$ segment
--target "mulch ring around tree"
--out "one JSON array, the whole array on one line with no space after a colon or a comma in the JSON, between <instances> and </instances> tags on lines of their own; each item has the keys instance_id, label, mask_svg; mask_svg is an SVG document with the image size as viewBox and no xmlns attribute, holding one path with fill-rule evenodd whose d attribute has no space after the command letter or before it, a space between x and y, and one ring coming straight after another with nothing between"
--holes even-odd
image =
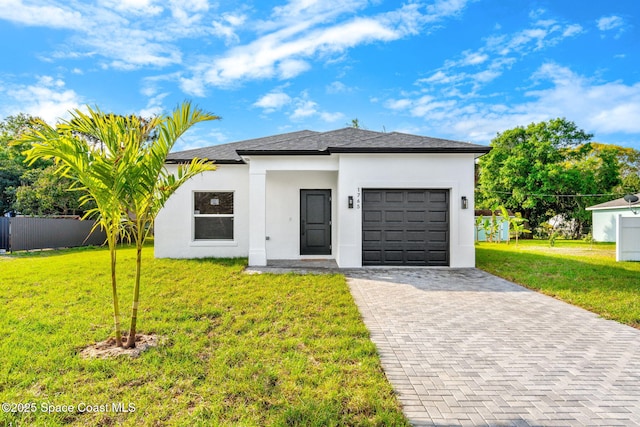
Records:
<instances>
[{"instance_id":1,"label":"mulch ring around tree","mask_svg":"<svg viewBox=\"0 0 640 427\"><path fill-rule=\"evenodd\" d=\"M79 353L80 357L85 359L98 358L104 359L115 358L121 356L128 356L132 358L136 358L144 351L162 344L163 338L155 335L136 334L135 348L124 348L116 346L115 338L111 337L106 340L91 345L85 348ZM122 335L122 342L126 343L127 339L127 335Z\"/></svg>"}]
</instances>

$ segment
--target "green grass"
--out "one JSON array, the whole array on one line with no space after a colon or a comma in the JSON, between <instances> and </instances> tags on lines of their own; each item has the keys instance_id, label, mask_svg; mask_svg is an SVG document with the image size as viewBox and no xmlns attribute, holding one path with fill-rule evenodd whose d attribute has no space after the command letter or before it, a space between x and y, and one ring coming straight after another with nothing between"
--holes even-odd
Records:
<instances>
[{"instance_id":1,"label":"green grass","mask_svg":"<svg viewBox=\"0 0 640 427\"><path fill-rule=\"evenodd\" d=\"M590 244L580 241L556 241L555 247L550 247L547 241L525 240L518 245L501 243L480 243L476 248L476 262L478 267L491 273L535 290L589 310L605 317L640 329L640 262L615 262L615 244L599 243Z\"/></svg>"},{"instance_id":2,"label":"green grass","mask_svg":"<svg viewBox=\"0 0 640 427\"><path fill-rule=\"evenodd\" d=\"M381 369L380 362L342 275L244 275L245 260L154 260L149 246L144 257L139 333L155 333L166 338L165 345L146 351L138 359L84 360L77 355L83 347L113 335L108 251L100 248L30 253L0 258L0 402L36 404L36 412L19 414L0 412L0 425L90 425L277 426L407 425L398 402ZM120 288L123 322L128 318L133 277L134 249L119 250ZM78 412L80 403L91 405L131 404L135 412ZM74 405L72 413L42 413L43 405Z\"/></svg>"}]
</instances>

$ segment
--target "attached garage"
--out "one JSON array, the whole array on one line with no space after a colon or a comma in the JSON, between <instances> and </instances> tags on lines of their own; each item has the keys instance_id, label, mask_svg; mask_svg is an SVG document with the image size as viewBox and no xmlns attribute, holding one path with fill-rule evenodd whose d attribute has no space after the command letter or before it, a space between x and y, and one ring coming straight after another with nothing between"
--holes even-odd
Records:
<instances>
[{"instance_id":1,"label":"attached garage","mask_svg":"<svg viewBox=\"0 0 640 427\"><path fill-rule=\"evenodd\" d=\"M362 251L362 265L449 266L449 230L450 226L449 209L449 190L439 189L364 189L362 194L363 202L362 230L363 234Z\"/></svg>"}]
</instances>

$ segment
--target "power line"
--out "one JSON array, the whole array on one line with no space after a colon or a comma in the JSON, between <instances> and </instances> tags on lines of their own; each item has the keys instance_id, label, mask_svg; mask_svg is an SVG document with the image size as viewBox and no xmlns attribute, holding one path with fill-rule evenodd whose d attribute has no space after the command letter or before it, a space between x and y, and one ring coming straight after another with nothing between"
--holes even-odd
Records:
<instances>
[{"instance_id":1,"label":"power line","mask_svg":"<svg viewBox=\"0 0 640 427\"><path fill-rule=\"evenodd\" d=\"M531 197L576 197L574 198L583 197L598 197L611 196L620 197L620 194L606 194L601 194L523 194L524 196ZM499 194L504 194L513 195L513 192L499 191L493 191L490 193Z\"/></svg>"}]
</instances>

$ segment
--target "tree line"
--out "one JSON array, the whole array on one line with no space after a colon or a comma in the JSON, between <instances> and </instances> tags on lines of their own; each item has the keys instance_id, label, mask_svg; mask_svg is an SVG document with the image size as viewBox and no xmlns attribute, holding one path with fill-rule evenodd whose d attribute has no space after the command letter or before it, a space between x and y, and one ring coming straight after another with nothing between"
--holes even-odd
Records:
<instances>
[{"instance_id":1,"label":"tree line","mask_svg":"<svg viewBox=\"0 0 640 427\"><path fill-rule=\"evenodd\" d=\"M640 150L592 141L593 135L579 128L575 123L563 118L557 118L547 121L518 127L499 133L490 143L492 150L479 159L477 172L476 205L479 209L488 209L500 205L514 212L520 212L533 230L544 228L548 221L553 218L561 219L570 230L571 237L578 238L589 233L591 225L591 214L586 207L621 197L627 194L640 192Z\"/></svg>"},{"instance_id":2,"label":"tree line","mask_svg":"<svg viewBox=\"0 0 640 427\"><path fill-rule=\"evenodd\" d=\"M53 160L47 159L41 159L29 165L25 163L26 156L25 151L31 148L31 144L26 142L20 143L11 143L17 140L25 133L36 128L38 119L29 115L21 113L16 115L7 117L0 123L0 216L18 213L26 215L46 216L51 215L81 215L94 206L90 204L81 207L80 193L67 191L72 183L69 179L55 174L56 167Z\"/></svg>"}]
</instances>

